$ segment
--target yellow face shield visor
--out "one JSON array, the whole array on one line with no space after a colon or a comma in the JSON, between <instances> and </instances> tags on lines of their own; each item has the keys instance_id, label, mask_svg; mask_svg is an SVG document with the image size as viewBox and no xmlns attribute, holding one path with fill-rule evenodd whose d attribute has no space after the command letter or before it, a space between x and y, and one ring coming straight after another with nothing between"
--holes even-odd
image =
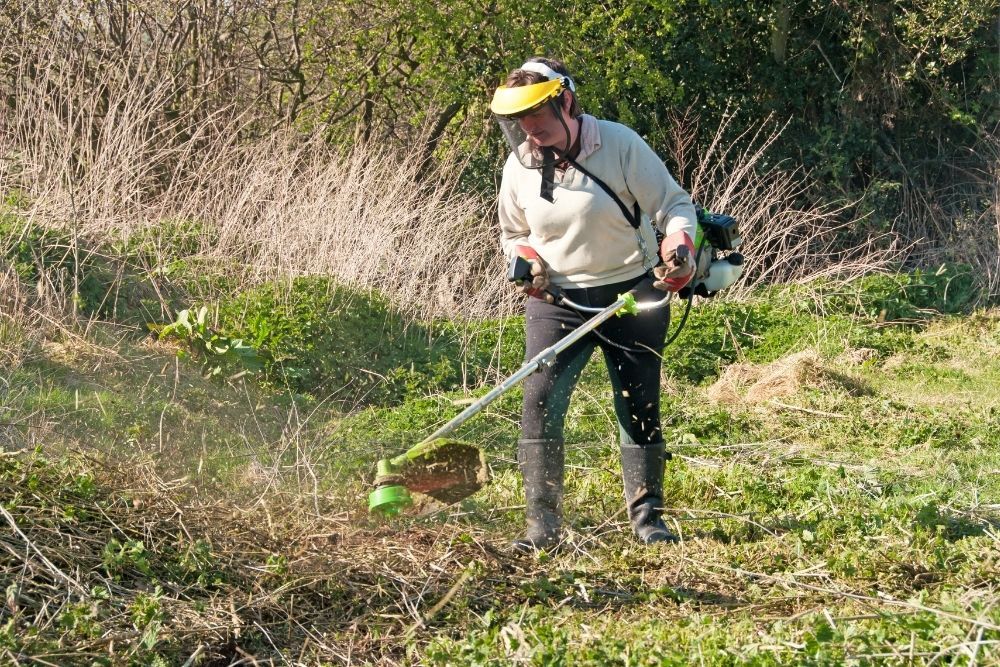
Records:
<instances>
[{"instance_id":1,"label":"yellow face shield visor","mask_svg":"<svg viewBox=\"0 0 1000 667\"><path fill-rule=\"evenodd\" d=\"M549 148L543 148L533 144L522 127L520 119L549 105L553 107L548 111L561 120L557 101L563 91L569 89L567 85L568 78L562 77L534 84L514 87L501 86L495 92L490 108L512 152L524 167L531 169L539 169L554 165L561 159L559 155L569 151L569 131L564 122L565 140Z\"/></svg>"},{"instance_id":2,"label":"yellow face shield visor","mask_svg":"<svg viewBox=\"0 0 1000 667\"><path fill-rule=\"evenodd\" d=\"M498 116L505 118L514 119L527 115L537 110L558 96L565 87L563 78L560 78L529 85L513 87L500 86L496 90L490 106L491 111Z\"/></svg>"}]
</instances>

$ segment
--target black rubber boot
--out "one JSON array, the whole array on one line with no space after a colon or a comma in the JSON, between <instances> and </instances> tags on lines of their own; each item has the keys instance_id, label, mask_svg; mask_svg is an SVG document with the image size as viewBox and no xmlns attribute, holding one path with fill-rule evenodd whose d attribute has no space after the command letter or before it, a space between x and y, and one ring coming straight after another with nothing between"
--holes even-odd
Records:
<instances>
[{"instance_id":1,"label":"black rubber boot","mask_svg":"<svg viewBox=\"0 0 1000 667\"><path fill-rule=\"evenodd\" d=\"M636 536L645 544L651 544L664 542L673 543L679 540L667 527L661 519L663 479L666 456L664 442L643 445L622 444L621 448L624 491L629 518Z\"/></svg>"},{"instance_id":2,"label":"black rubber boot","mask_svg":"<svg viewBox=\"0 0 1000 667\"><path fill-rule=\"evenodd\" d=\"M562 440L521 440L518 444L518 461L523 480L525 495L527 528L525 536L511 543L512 550L525 554L531 554L542 549L551 551L559 544L561 530L564 470L564 449Z\"/></svg>"}]
</instances>

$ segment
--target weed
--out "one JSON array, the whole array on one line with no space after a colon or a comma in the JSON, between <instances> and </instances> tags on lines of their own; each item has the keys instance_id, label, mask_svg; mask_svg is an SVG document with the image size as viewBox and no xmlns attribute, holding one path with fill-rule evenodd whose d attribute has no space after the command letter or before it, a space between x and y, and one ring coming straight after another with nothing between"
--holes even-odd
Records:
<instances>
[{"instance_id":1,"label":"weed","mask_svg":"<svg viewBox=\"0 0 1000 667\"><path fill-rule=\"evenodd\" d=\"M154 327L161 339L175 338L184 341L201 362L203 375L207 377L214 377L226 370L234 369L244 372L255 372L264 368L264 361L253 347L245 344L242 339L232 338L213 330L208 323L208 307L202 306L195 315L189 310L180 311L175 322L159 327Z\"/></svg>"},{"instance_id":2,"label":"weed","mask_svg":"<svg viewBox=\"0 0 1000 667\"><path fill-rule=\"evenodd\" d=\"M129 608L132 624L141 634L139 643L147 651L151 650L158 643L164 619L164 612L161 606L160 599L163 593L158 585L152 594L140 593L136 596Z\"/></svg>"},{"instance_id":3,"label":"weed","mask_svg":"<svg viewBox=\"0 0 1000 667\"><path fill-rule=\"evenodd\" d=\"M269 554L264 565L265 571L274 576L285 576L288 572L288 561L286 556L279 554Z\"/></svg>"},{"instance_id":4,"label":"weed","mask_svg":"<svg viewBox=\"0 0 1000 667\"><path fill-rule=\"evenodd\" d=\"M102 307L106 293L106 280L102 280L102 268L100 262L78 246L69 235L32 223L13 213L0 211L0 257L9 262L21 281L35 285L41 280L67 285L78 308L85 313L95 313Z\"/></svg>"},{"instance_id":5,"label":"weed","mask_svg":"<svg viewBox=\"0 0 1000 667\"><path fill-rule=\"evenodd\" d=\"M118 579L133 570L148 576L153 575L150 563L150 555L142 541L133 539L128 539L123 542L115 538L111 538L104 547L102 557L102 565L109 576Z\"/></svg>"},{"instance_id":6,"label":"weed","mask_svg":"<svg viewBox=\"0 0 1000 667\"><path fill-rule=\"evenodd\" d=\"M155 226L145 227L133 232L126 237L114 240L109 246L117 256L128 257L139 266L147 267L153 274L168 277L184 268L184 261L218 242L217 232L204 222L187 218L166 218L157 221Z\"/></svg>"},{"instance_id":7,"label":"weed","mask_svg":"<svg viewBox=\"0 0 1000 667\"><path fill-rule=\"evenodd\" d=\"M199 538L183 546L175 568L171 568L181 581L191 583L203 588L209 588L220 585L224 580L224 575L219 565L217 555L213 553L210 541Z\"/></svg>"}]
</instances>

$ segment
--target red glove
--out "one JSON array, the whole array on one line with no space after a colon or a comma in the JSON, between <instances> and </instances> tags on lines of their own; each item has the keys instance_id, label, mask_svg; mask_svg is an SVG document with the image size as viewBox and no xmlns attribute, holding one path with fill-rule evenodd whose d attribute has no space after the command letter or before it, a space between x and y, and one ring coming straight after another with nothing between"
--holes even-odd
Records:
<instances>
[{"instance_id":1,"label":"red glove","mask_svg":"<svg viewBox=\"0 0 1000 667\"><path fill-rule=\"evenodd\" d=\"M653 286L658 289L670 292L677 292L688 284L694 274L695 268L695 257L694 244L686 232L680 231L666 236L661 243L660 248L661 264L653 269L655 280ZM687 256L678 256L677 249L684 245L687 249Z\"/></svg>"},{"instance_id":2,"label":"red glove","mask_svg":"<svg viewBox=\"0 0 1000 667\"><path fill-rule=\"evenodd\" d=\"M550 284L547 267L544 261L531 246L519 244L514 246L517 254L531 263L531 274L532 278L530 282L526 280L519 283L518 288L522 293L553 303L555 298L546 291Z\"/></svg>"}]
</instances>

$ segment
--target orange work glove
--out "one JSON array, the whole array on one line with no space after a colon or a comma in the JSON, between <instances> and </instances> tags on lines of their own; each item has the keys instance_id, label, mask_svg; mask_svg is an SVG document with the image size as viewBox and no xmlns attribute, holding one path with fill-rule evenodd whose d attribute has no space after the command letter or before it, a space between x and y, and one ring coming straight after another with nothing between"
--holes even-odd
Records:
<instances>
[{"instance_id":1,"label":"orange work glove","mask_svg":"<svg viewBox=\"0 0 1000 667\"><path fill-rule=\"evenodd\" d=\"M654 279L653 286L658 289L670 292L677 292L688 284L694 274L695 268L695 255L693 242L686 232L680 231L666 236L661 243L660 248L661 264L653 269ZM678 253L679 247L685 247L687 251Z\"/></svg>"},{"instance_id":2,"label":"orange work glove","mask_svg":"<svg viewBox=\"0 0 1000 667\"><path fill-rule=\"evenodd\" d=\"M553 303L554 299L553 295L546 291L550 284L547 265L534 249L527 245L519 244L514 247L516 253L531 263L531 281L525 280L518 283L518 288L522 293Z\"/></svg>"}]
</instances>

